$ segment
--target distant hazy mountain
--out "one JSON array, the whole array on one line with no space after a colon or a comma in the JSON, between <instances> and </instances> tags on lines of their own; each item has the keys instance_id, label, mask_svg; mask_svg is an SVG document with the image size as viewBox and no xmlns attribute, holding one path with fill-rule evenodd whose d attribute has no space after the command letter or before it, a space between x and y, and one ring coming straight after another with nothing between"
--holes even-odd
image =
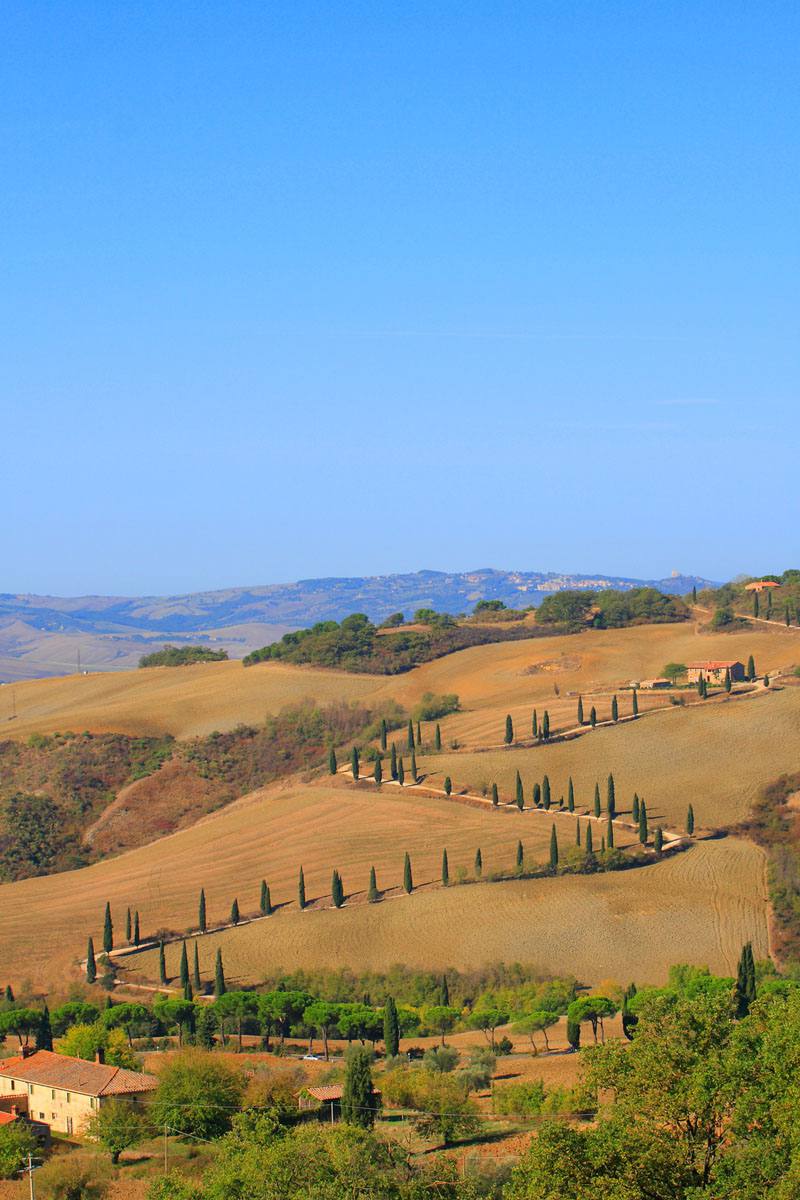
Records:
<instances>
[{"instance_id":1,"label":"distant hazy mountain","mask_svg":"<svg viewBox=\"0 0 800 1200\"><path fill-rule=\"evenodd\" d=\"M513 607L536 605L550 592L570 588L630 588L647 584L669 593L683 594L711 583L699 577L678 575L652 582L605 575L570 575L547 572L513 572L483 569L460 573L429 571L385 576L305 580L294 583L232 589L164 597L61 597L0 594L0 682L71 673L79 669L106 670L133 668L143 654L168 642L209 641L238 657L281 636L285 631L328 619L340 619L354 611L362 611L378 622L397 610L409 616L419 607L430 607L455 614L470 611L479 599L498 599Z\"/></svg>"}]
</instances>

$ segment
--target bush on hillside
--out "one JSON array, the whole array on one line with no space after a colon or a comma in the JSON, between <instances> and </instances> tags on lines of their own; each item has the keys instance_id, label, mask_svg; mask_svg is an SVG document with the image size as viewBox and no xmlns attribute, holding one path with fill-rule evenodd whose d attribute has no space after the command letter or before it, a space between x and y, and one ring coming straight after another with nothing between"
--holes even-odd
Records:
<instances>
[{"instance_id":1,"label":"bush on hillside","mask_svg":"<svg viewBox=\"0 0 800 1200\"><path fill-rule=\"evenodd\" d=\"M197 645L178 647L166 644L162 649L141 657L139 661L139 667L143 668L163 666L180 666L208 662L223 661L228 659L228 652L223 649L215 650L208 647Z\"/></svg>"},{"instance_id":2,"label":"bush on hillside","mask_svg":"<svg viewBox=\"0 0 800 1200\"><path fill-rule=\"evenodd\" d=\"M438 720L449 714L459 710L459 698L457 694L436 694L427 691L412 711L413 720L424 721Z\"/></svg>"}]
</instances>

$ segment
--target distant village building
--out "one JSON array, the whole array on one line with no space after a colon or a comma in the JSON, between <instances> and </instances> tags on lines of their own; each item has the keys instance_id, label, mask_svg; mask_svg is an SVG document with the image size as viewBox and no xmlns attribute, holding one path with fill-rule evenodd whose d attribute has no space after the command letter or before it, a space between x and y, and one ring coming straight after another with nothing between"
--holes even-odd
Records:
<instances>
[{"instance_id":1,"label":"distant village building","mask_svg":"<svg viewBox=\"0 0 800 1200\"><path fill-rule=\"evenodd\" d=\"M642 680L639 686L643 689L658 689L669 688L672 686L672 682L669 678L662 677L648 679Z\"/></svg>"},{"instance_id":2,"label":"distant village building","mask_svg":"<svg viewBox=\"0 0 800 1200\"><path fill-rule=\"evenodd\" d=\"M775 581L769 580L751 581L745 585L745 590L752 592L761 592L767 589L779 588L781 585Z\"/></svg>"},{"instance_id":3,"label":"distant village building","mask_svg":"<svg viewBox=\"0 0 800 1200\"><path fill-rule=\"evenodd\" d=\"M687 677L689 682L697 683L702 678L711 683L724 683L726 672L730 672L731 681L740 681L745 679L745 669L743 664L737 660L707 660L687 664Z\"/></svg>"},{"instance_id":4,"label":"distant village building","mask_svg":"<svg viewBox=\"0 0 800 1200\"><path fill-rule=\"evenodd\" d=\"M54 1130L68 1134L79 1134L105 1101L120 1098L135 1103L145 1101L157 1086L158 1079L154 1076L95 1061L88 1061L44 1050L0 1060L0 1107L11 1116L16 1106L18 1115L25 1110L32 1121L44 1123Z\"/></svg>"}]
</instances>

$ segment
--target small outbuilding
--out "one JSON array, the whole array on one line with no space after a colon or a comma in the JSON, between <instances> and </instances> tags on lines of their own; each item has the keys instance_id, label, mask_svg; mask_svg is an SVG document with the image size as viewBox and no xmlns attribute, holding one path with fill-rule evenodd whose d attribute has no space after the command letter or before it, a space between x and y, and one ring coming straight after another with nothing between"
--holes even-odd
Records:
<instances>
[{"instance_id":1,"label":"small outbuilding","mask_svg":"<svg viewBox=\"0 0 800 1200\"><path fill-rule=\"evenodd\" d=\"M689 682L697 683L702 678L711 683L724 683L726 675L729 672L731 681L742 681L745 677L745 667L739 660L707 660L687 664L687 678Z\"/></svg>"},{"instance_id":2,"label":"small outbuilding","mask_svg":"<svg viewBox=\"0 0 800 1200\"><path fill-rule=\"evenodd\" d=\"M757 581L751 581L745 585L745 590L751 592L760 592L771 589L778 588L782 585L773 580L759 580Z\"/></svg>"},{"instance_id":3,"label":"small outbuilding","mask_svg":"<svg viewBox=\"0 0 800 1200\"><path fill-rule=\"evenodd\" d=\"M643 689L655 690L662 689L666 689L672 687L672 681L664 677L659 677L655 678L642 680L639 686Z\"/></svg>"}]
</instances>

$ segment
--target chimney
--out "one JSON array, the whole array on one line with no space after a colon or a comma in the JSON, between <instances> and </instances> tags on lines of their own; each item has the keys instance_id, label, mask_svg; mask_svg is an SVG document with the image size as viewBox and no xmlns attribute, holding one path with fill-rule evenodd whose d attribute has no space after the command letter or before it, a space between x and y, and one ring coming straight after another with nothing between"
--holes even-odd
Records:
<instances>
[{"instance_id":1,"label":"chimney","mask_svg":"<svg viewBox=\"0 0 800 1200\"><path fill-rule=\"evenodd\" d=\"M36 1051L35 1046L26 1045L21 1048L21 1055L24 1060L32 1056Z\"/></svg>"},{"instance_id":2,"label":"chimney","mask_svg":"<svg viewBox=\"0 0 800 1200\"><path fill-rule=\"evenodd\" d=\"M95 1053L95 1062L101 1064L105 1064L105 1053L103 1048L99 1047Z\"/></svg>"}]
</instances>

